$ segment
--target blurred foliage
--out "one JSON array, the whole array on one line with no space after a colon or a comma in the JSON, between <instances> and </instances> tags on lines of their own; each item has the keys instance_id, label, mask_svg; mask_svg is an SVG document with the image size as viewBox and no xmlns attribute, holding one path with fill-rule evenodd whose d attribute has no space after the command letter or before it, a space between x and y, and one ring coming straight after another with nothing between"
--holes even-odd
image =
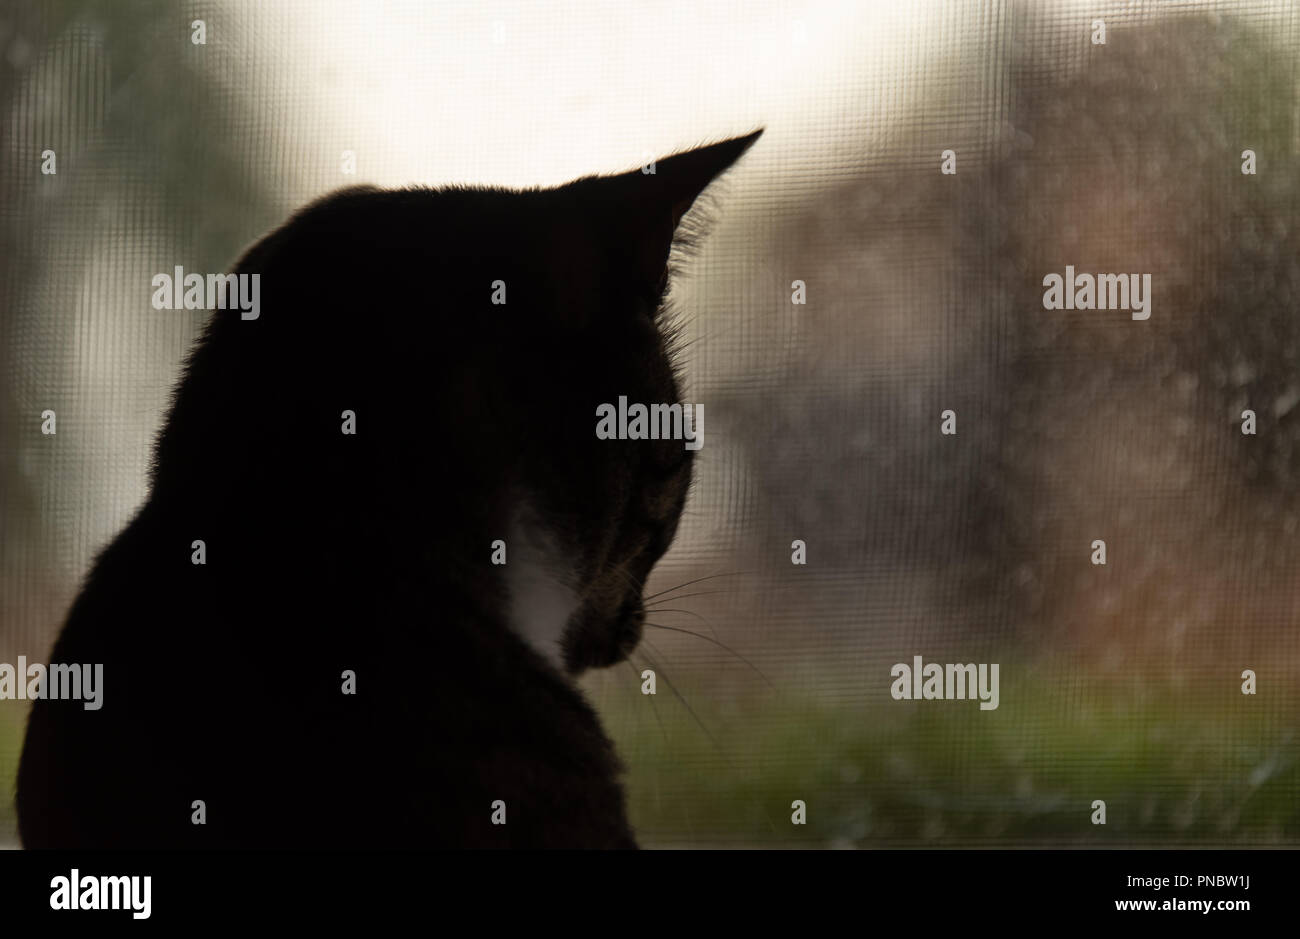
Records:
<instances>
[{"instance_id":1,"label":"blurred foliage","mask_svg":"<svg viewBox=\"0 0 1300 939\"><path fill-rule=\"evenodd\" d=\"M614 694L602 696L601 710L627 764L632 821L644 847L1099 847L1251 846L1293 844L1300 835L1300 758L1294 731L1264 709L1262 700L1227 689L1230 698L1148 691L1073 674L1066 684L1043 676L1003 685L1001 707L984 713L971 701L893 702L873 708L834 706L807 694L757 694L722 717L711 711L709 686L677 687L699 719L698 723L661 680L658 695ZM797 798L807 802L807 826L793 826L791 803ZM1107 824L1092 825L1092 802L1106 801Z\"/></svg>"}]
</instances>

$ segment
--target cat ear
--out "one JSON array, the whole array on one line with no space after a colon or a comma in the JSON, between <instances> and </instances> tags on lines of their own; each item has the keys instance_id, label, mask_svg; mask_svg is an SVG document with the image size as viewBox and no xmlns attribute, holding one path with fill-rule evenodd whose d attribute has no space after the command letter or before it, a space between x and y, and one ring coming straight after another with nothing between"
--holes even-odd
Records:
<instances>
[{"instance_id":1,"label":"cat ear","mask_svg":"<svg viewBox=\"0 0 1300 939\"><path fill-rule=\"evenodd\" d=\"M635 180L639 175L643 184L648 178L661 186L659 192L650 194L652 201L658 203L657 208L666 203L671 215L671 225L674 230L696 199L713 180L730 167L758 140L764 130L760 129L748 135L701 147L656 161L651 172L646 172L647 166L629 175Z\"/></svg>"},{"instance_id":2,"label":"cat ear","mask_svg":"<svg viewBox=\"0 0 1300 939\"><path fill-rule=\"evenodd\" d=\"M666 287L667 265L674 238L681 220L707 186L746 152L764 131L760 129L753 133L670 156L630 173L591 180L593 196L600 201L597 207L607 226L612 226L609 248L642 289L659 293Z\"/></svg>"}]
</instances>

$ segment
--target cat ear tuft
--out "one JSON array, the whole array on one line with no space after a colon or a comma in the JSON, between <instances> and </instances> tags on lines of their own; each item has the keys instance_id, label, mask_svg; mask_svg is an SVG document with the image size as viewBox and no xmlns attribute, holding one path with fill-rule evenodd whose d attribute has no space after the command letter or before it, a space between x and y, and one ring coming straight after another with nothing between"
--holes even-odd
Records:
<instances>
[{"instance_id":1,"label":"cat ear tuft","mask_svg":"<svg viewBox=\"0 0 1300 939\"><path fill-rule=\"evenodd\" d=\"M760 129L747 135L704 146L663 158L648 166L622 175L591 180L601 213L613 229L610 246L630 268L629 272L642 290L659 294L666 288L667 265L675 234L681 221L703 191L746 152L764 131Z\"/></svg>"},{"instance_id":2,"label":"cat ear tuft","mask_svg":"<svg viewBox=\"0 0 1300 939\"><path fill-rule=\"evenodd\" d=\"M763 132L761 128L748 135L701 147L657 161L653 177L662 180L671 210L671 223L674 230L696 199L710 183L735 163L757 140Z\"/></svg>"}]
</instances>

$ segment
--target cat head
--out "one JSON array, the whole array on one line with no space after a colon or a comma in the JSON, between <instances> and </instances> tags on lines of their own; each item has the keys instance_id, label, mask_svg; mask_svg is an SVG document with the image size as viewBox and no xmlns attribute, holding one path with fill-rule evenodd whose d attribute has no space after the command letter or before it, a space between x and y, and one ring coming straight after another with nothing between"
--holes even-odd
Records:
<instances>
[{"instance_id":1,"label":"cat head","mask_svg":"<svg viewBox=\"0 0 1300 939\"><path fill-rule=\"evenodd\" d=\"M542 203L565 233L555 238L547 263L548 305L563 321L546 340L546 373L529 384L547 391L522 409L527 416L510 528L507 582L510 624L540 652L572 674L621 661L638 644L644 625L643 587L651 570L672 543L686 500L696 443L684 437L703 434L702 419L692 403L683 401L674 355L672 316L663 308L672 251L700 232L697 224L682 232L682 219L705 187L753 144L756 134L658 160L653 171L584 179L542 195ZM620 439L630 410L634 422L638 407L655 439Z\"/></svg>"},{"instance_id":2,"label":"cat head","mask_svg":"<svg viewBox=\"0 0 1300 939\"><path fill-rule=\"evenodd\" d=\"M280 525L335 560L341 577L358 565L414 565L447 604L459 594L494 597L500 616L542 656L570 673L619 661L637 644L643 624L642 585L673 539L689 487L693 452L684 439L603 439L596 432L602 406L684 405L673 358L671 317L664 309L671 259L700 227L683 219L706 187L750 147L760 132L671 156L622 175L589 177L547 190L351 188L314 203L248 251L236 270L260 276L260 314L253 321L218 311L191 362L158 447L154 487L205 486L211 526L249 526L225 535L242 542L248 568L294 562L260 557Z\"/></svg>"}]
</instances>

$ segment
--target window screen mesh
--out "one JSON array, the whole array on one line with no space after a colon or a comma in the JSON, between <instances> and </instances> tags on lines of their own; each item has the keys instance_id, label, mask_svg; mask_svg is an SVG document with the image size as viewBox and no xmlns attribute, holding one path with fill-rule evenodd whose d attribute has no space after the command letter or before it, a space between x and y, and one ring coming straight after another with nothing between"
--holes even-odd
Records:
<instances>
[{"instance_id":1,"label":"window screen mesh","mask_svg":"<svg viewBox=\"0 0 1300 939\"><path fill-rule=\"evenodd\" d=\"M0 661L44 660L83 575L144 499L149 452L181 363L207 313L151 309L150 277L174 267L217 272L300 203L348 183L536 185L631 168L672 151L766 125L765 137L716 191L712 234L672 288L687 317L687 397L707 406L707 441L680 535L649 585L665 597L632 664L583 679L626 763L633 821L643 845L1032 845L1295 844L1300 837L1297 525L1300 521L1300 113L1297 95L1300 20L1295 3L750 3L546 4L82 3L9 3L0 18ZM1045 311L1043 277L1076 270L1152 274L1149 320L1110 311ZM892 699L892 666L924 662L1000 664L1000 706ZM0 701L0 788L11 793L27 704ZM16 843L9 796L0 799L0 843ZM658 695L641 695L641 670L658 670ZM1089 824L1094 799L1108 803L1107 826ZM808 824L790 825L791 801L807 802ZM57 434L42 434L43 411L57 413ZM1257 694L1242 694L1244 670L1257 673ZM1242 434L1244 410L1257 414L1257 434ZM205 21L206 43L192 43L192 20Z\"/></svg>"}]
</instances>

